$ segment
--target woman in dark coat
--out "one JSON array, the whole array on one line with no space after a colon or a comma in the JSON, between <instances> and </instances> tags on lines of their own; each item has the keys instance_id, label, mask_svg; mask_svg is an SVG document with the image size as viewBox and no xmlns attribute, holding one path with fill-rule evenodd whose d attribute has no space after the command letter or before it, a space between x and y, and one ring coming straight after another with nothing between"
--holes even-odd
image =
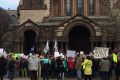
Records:
<instances>
[{"instance_id":1,"label":"woman in dark coat","mask_svg":"<svg viewBox=\"0 0 120 80\"><path fill-rule=\"evenodd\" d=\"M0 58L0 79L3 80L4 75L6 75L7 71L6 69L7 61L3 56L1 57Z\"/></svg>"},{"instance_id":2,"label":"woman in dark coat","mask_svg":"<svg viewBox=\"0 0 120 80\"><path fill-rule=\"evenodd\" d=\"M116 79L114 80L119 80L120 72L120 60L118 60L118 62L116 64L115 69L115 73Z\"/></svg>"}]
</instances>

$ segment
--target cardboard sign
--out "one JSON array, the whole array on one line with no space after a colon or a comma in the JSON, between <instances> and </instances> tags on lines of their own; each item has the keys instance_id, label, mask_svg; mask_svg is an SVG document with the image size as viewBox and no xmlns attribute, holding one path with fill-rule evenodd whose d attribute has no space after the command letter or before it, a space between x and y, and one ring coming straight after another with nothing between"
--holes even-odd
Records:
<instances>
[{"instance_id":1,"label":"cardboard sign","mask_svg":"<svg viewBox=\"0 0 120 80\"><path fill-rule=\"evenodd\" d=\"M0 48L0 53L4 51L4 49L2 48Z\"/></svg>"},{"instance_id":2,"label":"cardboard sign","mask_svg":"<svg viewBox=\"0 0 120 80\"><path fill-rule=\"evenodd\" d=\"M104 47L95 47L94 52L93 50L94 56L94 58L99 58L108 57L109 49L110 48Z\"/></svg>"},{"instance_id":3,"label":"cardboard sign","mask_svg":"<svg viewBox=\"0 0 120 80\"><path fill-rule=\"evenodd\" d=\"M71 57L75 58L76 52L77 51L71 50L67 50L67 57Z\"/></svg>"},{"instance_id":4,"label":"cardboard sign","mask_svg":"<svg viewBox=\"0 0 120 80\"><path fill-rule=\"evenodd\" d=\"M80 54L84 54L84 51L80 51Z\"/></svg>"}]
</instances>

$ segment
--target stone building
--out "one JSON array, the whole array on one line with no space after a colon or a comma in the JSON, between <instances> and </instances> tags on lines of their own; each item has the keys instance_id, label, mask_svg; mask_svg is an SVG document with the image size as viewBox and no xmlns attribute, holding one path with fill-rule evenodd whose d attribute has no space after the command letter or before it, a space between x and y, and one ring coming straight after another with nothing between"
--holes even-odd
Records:
<instances>
[{"instance_id":1,"label":"stone building","mask_svg":"<svg viewBox=\"0 0 120 80\"><path fill-rule=\"evenodd\" d=\"M57 40L59 50L64 50L69 49L79 51L83 51L86 53L88 53L94 49L94 47L110 47L111 50L116 49L114 48L120 49L120 26L119 28L120 20L120 8L119 3L120 5L120 0L20 0L20 3L18 7L18 18L17 25L13 27L12 31L12 40L11 45L15 47L12 48L16 51L25 52L25 53L29 53L32 46L34 45L35 47L36 52L41 52L45 46L47 40L48 42L48 39L50 44L49 44L51 52L53 51L54 41Z\"/></svg>"}]
</instances>

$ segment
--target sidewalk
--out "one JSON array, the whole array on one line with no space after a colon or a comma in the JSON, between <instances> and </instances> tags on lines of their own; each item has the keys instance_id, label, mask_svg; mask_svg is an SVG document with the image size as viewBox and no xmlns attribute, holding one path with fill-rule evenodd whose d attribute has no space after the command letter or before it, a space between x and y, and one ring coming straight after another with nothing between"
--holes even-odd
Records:
<instances>
[{"instance_id":1,"label":"sidewalk","mask_svg":"<svg viewBox=\"0 0 120 80\"><path fill-rule=\"evenodd\" d=\"M12 79L15 80L30 80L30 78L14 78L16 79ZM92 80L102 80L99 78L92 78ZM115 80L112 76L110 80ZM51 80L58 80L56 79L48 79ZM37 80L43 80L41 79L43 78L39 79ZM76 79L71 79L74 80L78 80ZM5 80L7 80L6 78ZM83 78L83 80L84 80L84 79Z\"/></svg>"}]
</instances>

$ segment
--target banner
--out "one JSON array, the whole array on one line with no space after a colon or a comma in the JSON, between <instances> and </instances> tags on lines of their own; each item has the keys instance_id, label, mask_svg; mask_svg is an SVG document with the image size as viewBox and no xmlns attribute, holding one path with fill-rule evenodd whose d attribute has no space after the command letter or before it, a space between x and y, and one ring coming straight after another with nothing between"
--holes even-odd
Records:
<instances>
[{"instance_id":1,"label":"banner","mask_svg":"<svg viewBox=\"0 0 120 80\"><path fill-rule=\"evenodd\" d=\"M58 46L57 48L58 44L57 46L57 41L55 39L54 51L54 52L58 52Z\"/></svg>"},{"instance_id":2,"label":"banner","mask_svg":"<svg viewBox=\"0 0 120 80\"><path fill-rule=\"evenodd\" d=\"M94 56L94 58L99 58L108 57L109 49L110 48L104 47L95 47L94 52L93 50Z\"/></svg>"},{"instance_id":3,"label":"banner","mask_svg":"<svg viewBox=\"0 0 120 80\"><path fill-rule=\"evenodd\" d=\"M44 49L45 55L48 51L49 53L49 43L48 40Z\"/></svg>"},{"instance_id":4,"label":"banner","mask_svg":"<svg viewBox=\"0 0 120 80\"><path fill-rule=\"evenodd\" d=\"M67 50L67 57L71 57L75 58L76 52L77 51L71 50Z\"/></svg>"}]
</instances>

